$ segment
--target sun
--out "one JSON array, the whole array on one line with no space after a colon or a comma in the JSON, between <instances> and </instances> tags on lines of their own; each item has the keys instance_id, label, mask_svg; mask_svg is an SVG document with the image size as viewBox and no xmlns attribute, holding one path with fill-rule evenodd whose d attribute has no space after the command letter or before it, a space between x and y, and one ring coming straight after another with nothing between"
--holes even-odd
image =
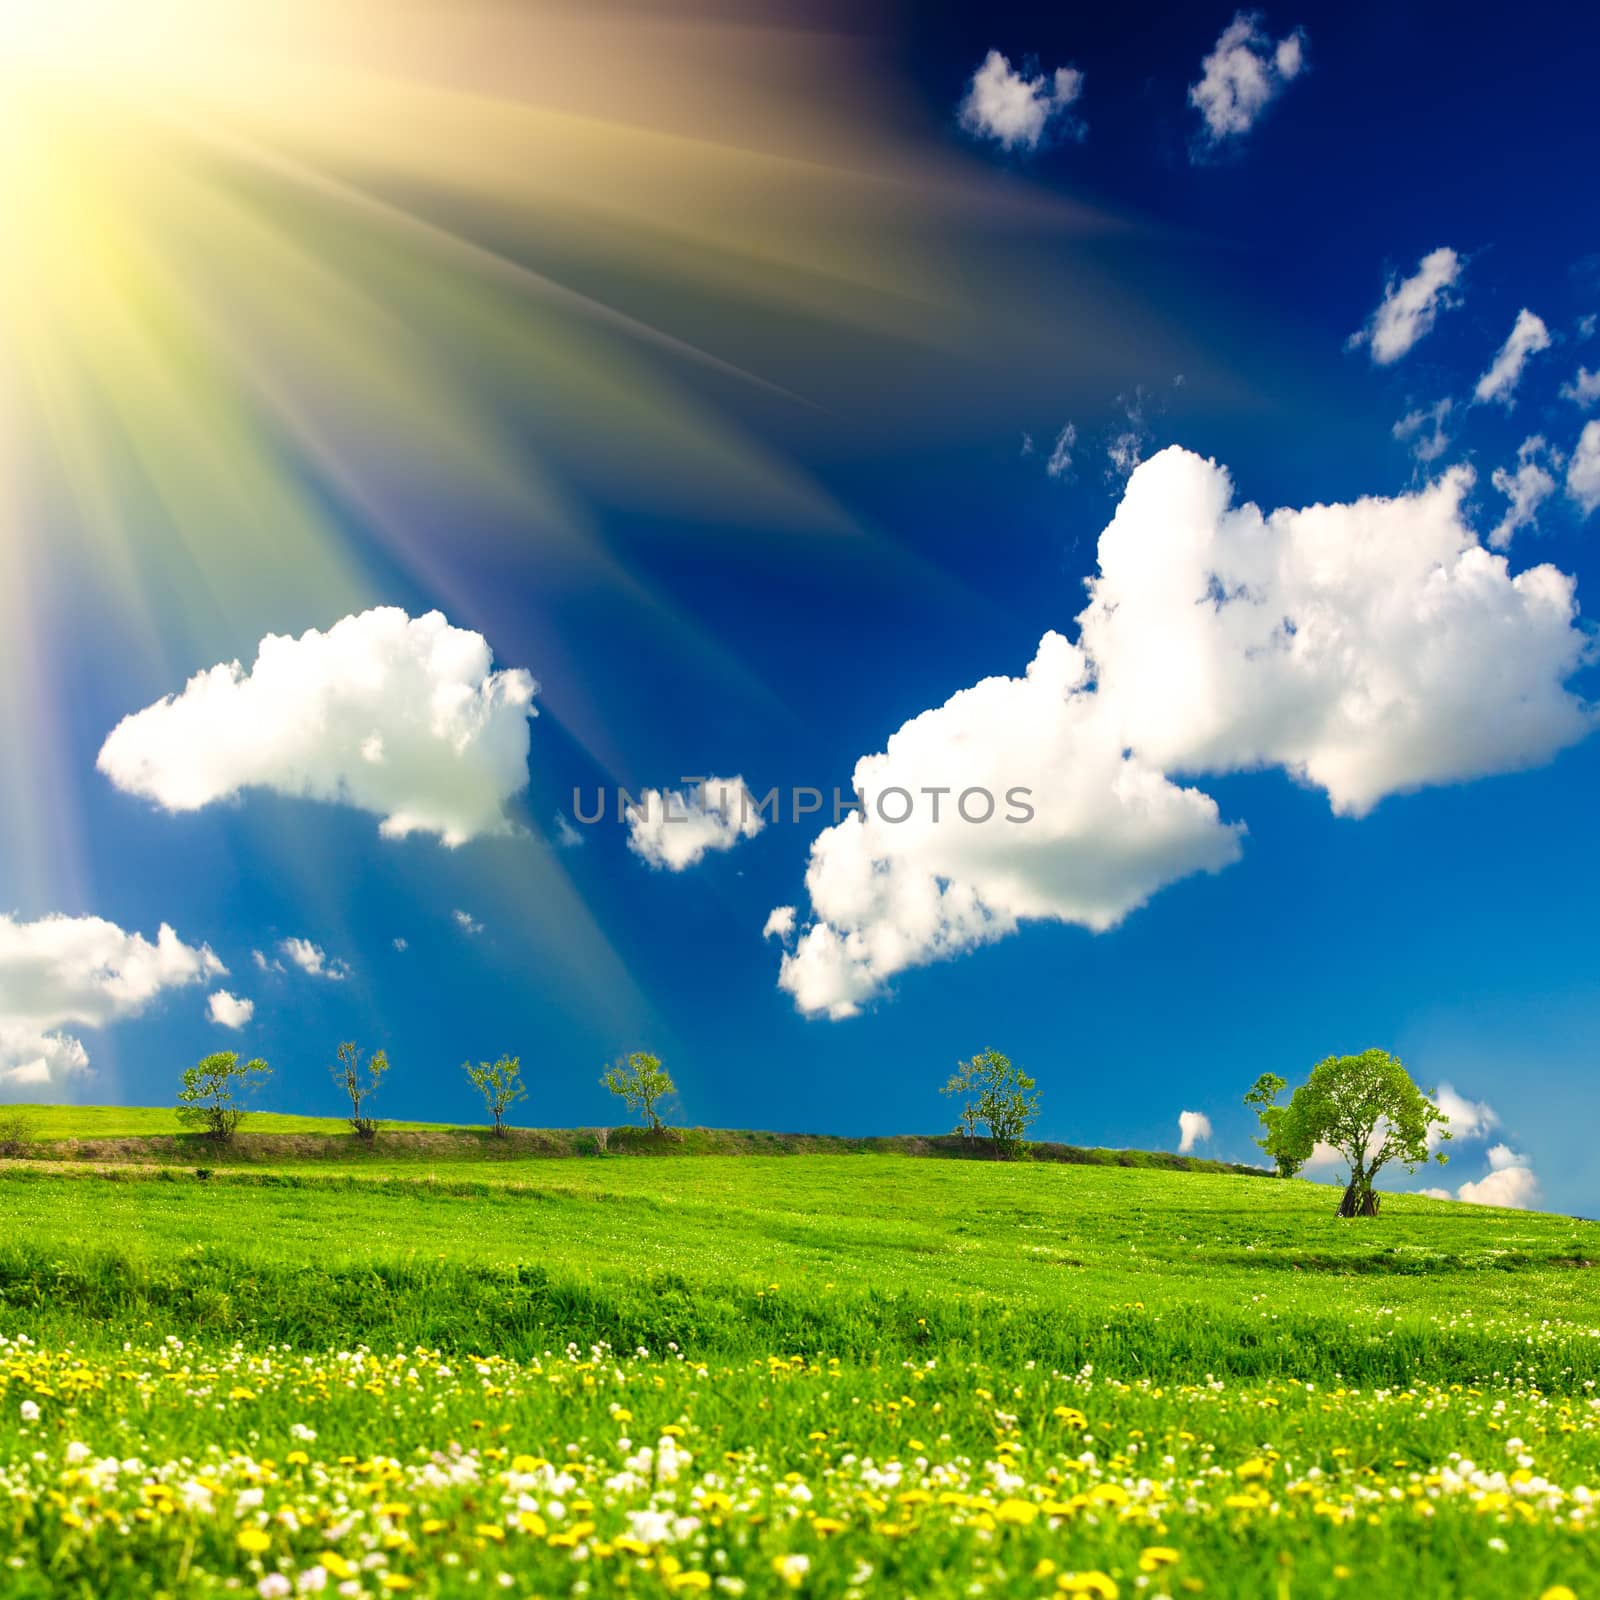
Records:
<instances>
[{"instance_id":1,"label":"sun","mask_svg":"<svg viewBox=\"0 0 1600 1600\"><path fill-rule=\"evenodd\" d=\"M837 534L847 520L805 474L761 441L750 416L816 412L796 374L881 383L882 352L947 343L962 322L960 272L943 279L934 240L963 201L965 176L909 150L880 112L881 90L840 97L856 45L799 25L776 0L757 0L735 20L693 0L662 7L513 0L0 0L0 734L11 748L41 751L69 720L58 657L85 616L170 672L246 650L263 631L326 624L376 598L397 571L471 623L472 597L455 583L461 550L477 542L497 561L523 543L631 596L696 649L721 646L618 566L596 529L608 506L629 504L714 526L782 526ZM27 859L27 815L49 813L47 762L13 763L0 796Z\"/></svg>"}]
</instances>

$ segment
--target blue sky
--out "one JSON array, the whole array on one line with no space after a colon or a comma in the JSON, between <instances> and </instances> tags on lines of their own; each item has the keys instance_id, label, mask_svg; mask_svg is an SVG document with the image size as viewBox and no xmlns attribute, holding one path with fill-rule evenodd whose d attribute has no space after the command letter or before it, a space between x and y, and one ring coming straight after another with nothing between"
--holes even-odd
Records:
<instances>
[{"instance_id":1,"label":"blue sky","mask_svg":"<svg viewBox=\"0 0 1600 1600\"><path fill-rule=\"evenodd\" d=\"M673 786L687 774L741 775L753 788L841 785L907 721L990 675L1021 676L1049 629L1075 640L1100 537L1129 488L1110 451L1124 434L1143 463L1174 444L1228 469L1238 503L1293 508L1413 494L1462 464L1475 474L1459 514L1486 544L1508 503L1491 479L1536 435L1554 486L1505 551L1512 575L1548 562L1591 608L1597 523L1566 478L1590 409L1560 391L1600 361L1600 243L1587 179L1600 160L1590 81L1600 23L1571 8L1518 8L1513 48L1506 16L1441 6L1297 6L1264 12L1255 49L1301 38L1299 62L1241 132L1211 143L1188 92L1234 13L1191 6L1104 13L988 4L884 22L840 95L882 92L900 147L961 171L932 235L989 347L889 324L812 334L804 316L773 338L758 304L720 305L714 279L662 303L657 322L761 373L762 389L690 362L671 369L678 395L737 421L745 447L806 489L803 515L776 496L654 494L623 430L571 466L542 412L512 407L501 423L513 447L555 462L584 547L528 536L522 511L465 497L396 448L411 535L402 555L324 484L329 518L360 562L348 592L291 569L198 606L251 553L224 538L197 557L208 583L152 602L158 645L133 651L126 611L56 575L40 605L54 682L49 750L14 751L50 804L6 831L14 919L92 915L153 940L162 922L229 968L169 980L136 1008L108 1006L106 1025L8 1001L83 1043L91 1070L56 1075L52 1098L164 1104L183 1065L217 1045L265 1055L277 1069L263 1107L338 1112L325 1068L342 1037L387 1047L395 1064L379 1110L394 1117L474 1118L461 1060L517 1052L529 1077L528 1121L569 1126L616 1116L597 1078L619 1051L653 1047L676 1076L689 1122L859 1133L941 1129L952 1115L936 1091L957 1059L992 1044L1037 1075L1043 1138L1172 1149L1180 1110L1204 1111L1215 1131L1202 1153L1250 1157L1243 1091L1265 1069L1296 1079L1324 1055L1381 1044L1498 1119L1425 1184L1481 1180L1493 1146L1516 1152L1549 1207L1592 1213L1600 1201L1594 1118L1598 740L1577 738L1488 775L1398 786L1360 815L1335 815L1328 790L1270 760L1167 770L1247 829L1233 865L1176 875L1104 932L1045 917L974 949L894 970L851 1017L805 1016L778 983L782 946L761 931L774 906L811 920L804 870L819 824L784 820L678 871L647 865L613 822L558 840L575 788ZM539 683L517 831L448 847L426 834L383 839L374 811L240 786L236 797L173 811L95 768L109 731L205 669L377 605L444 614ZM1033 141L1001 142L959 109L990 50L1027 82L1074 67L1082 83ZM1430 329L1388 365L1347 343L1431 251L1459 258ZM1505 403L1472 395L1526 306L1546 329ZM627 260L571 268L590 292L645 315L652 288ZM1449 399L1444 448L1422 463L1394 424ZM1465 673L1524 647L1493 632L1449 643ZM205 999L220 988L255 1005L242 1030L208 1022ZM133 547L160 543L161 503L132 497ZM289 938L315 943L345 975L315 976L283 955ZM1364 641L1379 656L1428 649L1427 624ZM1516 742L1518 710L1484 709L1500 749ZM1587 664L1548 687L1587 701L1597 680ZM1479 711L1445 696L1426 715L1472 725ZM1071 470L1047 469L1069 422Z\"/></svg>"}]
</instances>

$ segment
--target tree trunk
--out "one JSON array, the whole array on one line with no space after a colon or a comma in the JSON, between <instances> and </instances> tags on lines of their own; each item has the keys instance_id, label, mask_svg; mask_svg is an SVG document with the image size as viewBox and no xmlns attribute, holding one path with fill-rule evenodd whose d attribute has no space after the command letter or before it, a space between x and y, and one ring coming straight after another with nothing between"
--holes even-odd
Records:
<instances>
[{"instance_id":1,"label":"tree trunk","mask_svg":"<svg viewBox=\"0 0 1600 1600\"><path fill-rule=\"evenodd\" d=\"M1368 1186L1359 1191L1353 1180L1345 1190L1337 1214L1341 1217L1377 1217L1379 1213L1379 1203L1377 1194Z\"/></svg>"}]
</instances>

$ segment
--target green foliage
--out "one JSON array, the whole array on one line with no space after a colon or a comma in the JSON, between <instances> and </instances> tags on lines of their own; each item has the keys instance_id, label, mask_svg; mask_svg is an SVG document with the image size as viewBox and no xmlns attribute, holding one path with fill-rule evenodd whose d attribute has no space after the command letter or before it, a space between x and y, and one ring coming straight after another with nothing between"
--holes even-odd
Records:
<instances>
[{"instance_id":1,"label":"green foliage","mask_svg":"<svg viewBox=\"0 0 1600 1600\"><path fill-rule=\"evenodd\" d=\"M1286 1080L1277 1074L1268 1072L1261 1075L1244 1097L1244 1103L1255 1109L1263 1131L1253 1141L1274 1161L1278 1177L1293 1178L1303 1165L1305 1157L1297 1154L1284 1143L1281 1127L1288 1108L1275 1103L1278 1095L1287 1087Z\"/></svg>"},{"instance_id":2,"label":"green foliage","mask_svg":"<svg viewBox=\"0 0 1600 1600\"><path fill-rule=\"evenodd\" d=\"M242 1101L244 1095L270 1075L271 1069L265 1061L258 1058L241 1064L235 1051L223 1051L209 1055L183 1073L176 1114L181 1124L198 1129L219 1142L230 1141L247 1113Z\"/></svg>"},{"instance_id":3,"label":"green foliage","mask_svg":"<svg viewBox=\"0 0 1600 1600\"><path fill-rule=\"evenodd\" d=\"M629 1055L625 1065L614 1065L605 1072L601 1080L602 1085L623 1101L627 1108L647 1121L652 1131L659 1132L663 1126L657 1107L676 1094L675 1084L656 1056L647 1052L635 1052Z\"/></svg>"},{"instance_id":4,"label":"green foliage","mask_svg":"<svg viewBox=\"0 0 1600 1600\"><path fill-rule=\"evenodd\" d=\"M1035 1080L1015 1067L1008 1057L990 1048L961 1063L941 1091L945 1095L964 1097L958 1130L970 1139L978 1123L986 1126L996 1157L1012 1160L1023 1152L1026 1129L1037 1118L1039 1099Z\"/></svg>"},{"instance_id":5,"label":"green foliage","mask_svg":"<svg viewBox=\"0 0 1600 1600\"><path fill-rule=\"evenodd\" d=\"M1442 1139L1450 1139L1447 1116L1419 1090L1398 1059L1375 1047L1355 1055L1327 1058L1318 1064L1271 1127L1274 1150L1302 1165L1320 1142L1334 1148L1349 1164L1349 1181L1340 1214L1376 1216L1378 1204L1374 1183L1379 1171L1392 1161L1412 1170L1429 1159L1430 1130L1440 1127ZM1448 1159L1442 1150L1436 1156L1441 1164Z\"/></svg>"},{"instance_id":6,"label":"green foliage","mask_svg":"<svg viewBox=\"0 0 1600 1600\"><path fill-rule=\"evenodd\" d=\"M390 1066L385 1050L379 1050L368 1059L355 1042L343 1042L337 1048L337 1062L330 1067L330 1074L351 1101L349 1124L356 1136L370 1140L376 1136L378 1122L364 1111L364 1106L376 1093Z\"/></svg>"},{"instance_id":7,"label":"green foliage","mask_svg":"<svg viewBox=\"0 0 1600 1600\"><path fill-rule=\"evenodd\" d=\"M22 1156L28 1152L36 1137L33 1117L25 1112L14 1110L0 1111L0 1157L14 1158Z\"/></svg>"},{"instance_id":8,"label":"green foliage","mask_svg":"<svg viewBox=\"0 0 1600 1600\"><path fill-rule=\"evenodd\" d=\"M521 1080L520 1057L503 1056L494 1062L463 1063L463 1070L484 1099L486 1107L493 1115L495 1136L505 1137L504 1114L511 1105L526 1096L527 1091Z\"/></svg>"}]
</instances>

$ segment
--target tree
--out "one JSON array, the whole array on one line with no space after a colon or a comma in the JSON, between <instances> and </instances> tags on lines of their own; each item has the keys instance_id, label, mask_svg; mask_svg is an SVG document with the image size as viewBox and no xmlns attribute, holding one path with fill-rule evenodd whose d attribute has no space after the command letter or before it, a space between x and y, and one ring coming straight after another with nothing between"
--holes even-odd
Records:
<instances>
[{"instance_id":1,"label":"tree","mask_svg":"<svg viewBox=\"0 0 1600 1600\"><path fill-rule=\"evenodd\" d=\"M344 1042L337 1047L337 1061L330 1069L330 1074L350 1100L352 1111L348 1120L354 1133L364 1139L374 1139L378 1126L377 1120L363 1113L363 1106L377 1091L390 1065L385 1051L379 1049L368 1060L355 1042Z\"/></svg>"},{"instance_id":2,"label":"tree","mask_svg":"<svg viewBox=\"0 0 1600 1600\"><path fill-rule=\"evenodd\" d=\"M969 1132L978 1122L986 1125L996 1158L1012 1159L1021 1153L1026 1129L1037 1117L1039 1100L1034 1079L1022 1072L1002 1053L989 1048L960 1064L941 1092L947 1095L966 1097L961 1115L961 1129Z\"/></svg>"},{"instance_id":3,"label":"tree","mask_svg":"<svg viewBox=\"0 0 1600 1600\"><path fill-rule=\"evenodd\" d=\"M1447 1116L1416 1086L1399 1060L1380 1049L1368 1049L1357 1055L1327 1058L1316 1066L1275 1123L1271 1138L1298 1165L1309 1159L1318 1142L1334 1148L1349 1164L1349 1177L1338 1215L1369 1217L1378 1215L1379 1201L1373 1185L1380 1170L1392 1160L1412 1170L1429 1159L1430 1133L1437 1127L1448 1141ZM1436 1159L1443 1164L1448 1156L1440 1149Z\"/></svg>"},{"instance_id":4,"label":"tree","mask_svg":"<svg viewBox=\"0 0 1600 1600\"><path fill-rule=\"evenodd\" d=\"M494 1133L498 1138L506 1134L503 1121L505 1110L528 1093L520 1078L520 1058L503 1056L493 1063L463 1063L463 1069L482 1096L494 1120Z\"/></svg>"},{"instance_id":5,"label":"tree","mask_svg":"<svg viewBox=\"0 0 1600 1600\"><path fill-rule=\"evenodd\" d=\"M242 1096L270 1075L271 1069L263 1059L253 1059L241 1065L236 1052L225 1051L209 1055L183 1072L176 1115L183 1125L199 1128L208 1136L220 1142L229 1141L247 1113L242 1103Z\"/></svg>"},{"instance_id":6,"label":"tree","mask_svg":"<svg viewBox=\"0 0 1600 1600\"><path fill-rule=\"evenodd\" d=\"M1273 1158L1279 1177L1291 1178L1300 1170L1305 1158L1286 1148L1282 1136L1282 1122L1289 1108L1275 1104L1277 1097L1287 1086L1286 1080L1277 1074L1268 1072L1261 1075L1244 1098L1245 1105L1255 1108L1263 1132L1253 1140L1267 1154Z\"/></svg>"},{"instance_id":7,"label":"tree","mask_svg":"<svg viewBox=\"0 0 1600 1600\"><path fill-rule=\"evenodd\" d=\"M0 1112L0 1157L15 1158L24 1156L28 1152L34 1137L33 1121L27 1114L19 1111Z\"/></svg>"},{"instance_id":8,"label":"tree","mask_svg":"<svg viewBox=\"0 0 1600 1600\"><path fill-rule=\"evenodd\" d=\"M638 1113L648 1121L653 1132L661 1132L663 1125L656 1107L676 1093L675 1084L656 1056L647 1052L634 1052L628 1056L626 1065L615 1065L608 1069L600 1080L603 1086L623 1100L629 1111Z\"/></svg>"}]
</instances>

